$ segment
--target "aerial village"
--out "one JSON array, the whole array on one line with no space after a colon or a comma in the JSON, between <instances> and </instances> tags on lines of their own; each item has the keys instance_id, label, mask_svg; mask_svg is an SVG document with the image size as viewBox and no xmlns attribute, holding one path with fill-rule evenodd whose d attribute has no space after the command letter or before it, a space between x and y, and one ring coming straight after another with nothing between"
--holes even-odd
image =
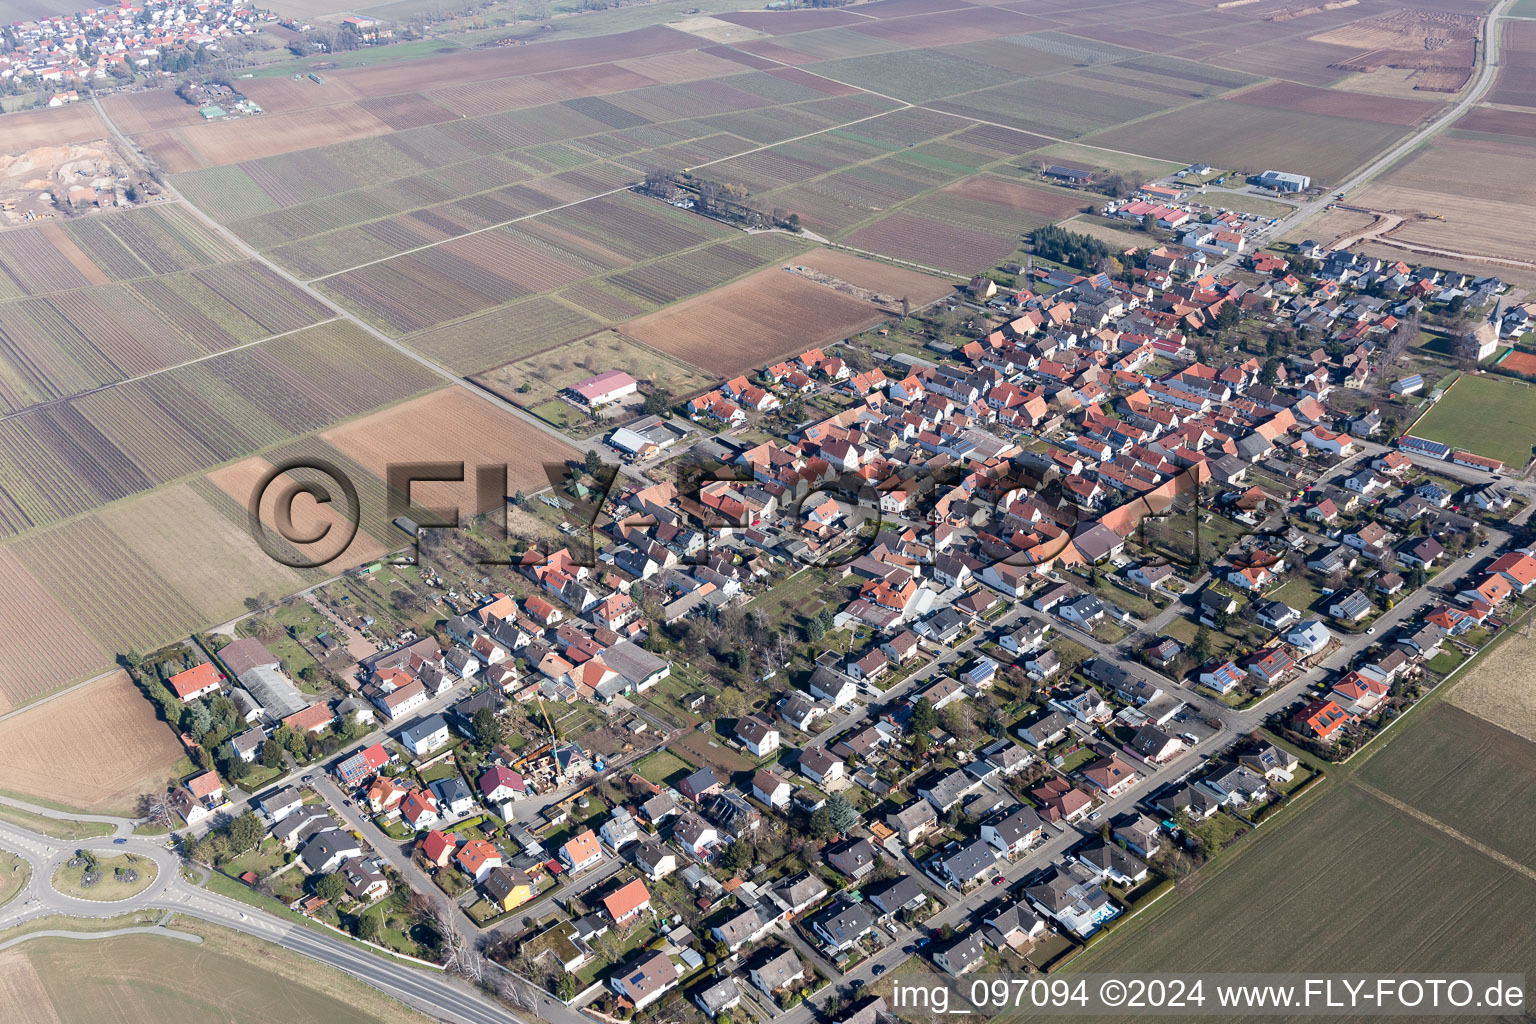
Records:
<instances>
[{"instance_id":1,"label":"aerial village","mask_svg":"<svg viewBox=\"0 0 1536 1024\"><path fill-rule=\"evenodd\" d=\"M513 569L493 580L470 565L376 563L291 606L265 636L197 638L136 665L200 765L162 810L201 859L304 914L397 952L442 962L473 946L499 971L566 1005L625 1020L665 1000L678 1014L779 1016L827 985L870 981L915 955L952 977L979 970L1048 972L1149 904L1352 756L1499 632L1536 582L1527 493L1498 461L1411 434L1401 412L1426 389L1412 344L1426 325L1441 325L1456 372L1477 373L1529 320L1503 282L1316 246L1249 246L1265 225L1251 218L1193 217L1161 186L1109 209L1151 233L1146 247L1113 253L1095 239L1040 235L1035 246L1087 252L1091 266L1046 259L975 278L948 299L838 344L776 361L606 434L623 466L572 465L565 489L524 501L525 515L559 530L514 542ZM634 400L636 379L615 367L573 387L568 400L591 409ZM838 1020L868 1020L882 1001L859 990L828 1004ZM345 670L296 678L300 647ZM408 605L434 626L417 632L381 618Z\"/></svg>"}]
</instances>

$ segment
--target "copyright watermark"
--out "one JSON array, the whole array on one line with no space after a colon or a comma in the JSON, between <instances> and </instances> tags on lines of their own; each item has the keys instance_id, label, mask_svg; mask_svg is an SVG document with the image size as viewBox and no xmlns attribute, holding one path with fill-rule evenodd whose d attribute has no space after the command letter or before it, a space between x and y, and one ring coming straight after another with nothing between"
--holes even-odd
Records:
<instances>
[{"instance_id":1,"label":"copyright watermark","mask_svg":"<svg viewBox=\"0 0 1536 1024\"><path fill-rule=\"evenodd\" d=\"M895 977L876 986L894 1012L903 1017L934 1020L957 1015L1094 1015L1140 1017L1255 1017L1281 1015L1332 1016L1465 1017L1517 1016L1525 1013L1526 995L1524 974L1300 974L1179 973L1163 975L1088 974L1051 977L989 974L955 977L926 974Z\"/></svg>"},{"instance_id":2,"label":"copyright watermark","mask_svg":"<svg viewBox=\"0 0 1536 1024\"><path fill-rule=\"evenodd\" d=\"M658 499L681 510L684 521L703 538L703 550L683 559L686 564L707 561L721 531L759 527L780 533L783 540L814 534L814 545L780 545L792 562L820 568L845 568L870 551L884 531L933 530L946 523L973 530L985 563L1025 568L1051 563L1075 543L1090 562L1105 544L1125 539L1125 530L1104 525L1110 516L1131 527L1140 542L1171 563L1192 570L1201 560L1200 480L1192 473L1179 474L1109 510L1078 502L1057 475L1038 476L1023 471L989 482L989 491L979 491L964 469L906 471L877 481L855 472L825 471L810 475L776 501L772 513L749 511L737 495L763 491L747 466L696 466ZM476 517L506 540L510 464L468 465L461 461L391 463L386 468L382 495L373 477L362 488L343 468L320 458L301 458L275 465L257 483L247 503L251 534L270 557L289 567L307 569L330 565L348 551L368 513L383 512L383 519L410 536L415 552L407 558L421 564L423 534L462 530ZM598 522L622 475L615 466L604 464L591 474L579 463L542 463L550 491L536 497L563 513L568 554L578 565L596 566ZM454 507L426 508L413 499L416 485L466 484L473 480L473 500ZM482 565L527 565L541 556L531 551L511 559L472 559ZM657 509L642 499L632 511L615 512L642 520ZM932 549L916 556L931 565L938 556ZM1243 529L1246 536L1261 533L1255 526ZM369 499L383 507L364 508Z\"/></svg>"}]
</instances>

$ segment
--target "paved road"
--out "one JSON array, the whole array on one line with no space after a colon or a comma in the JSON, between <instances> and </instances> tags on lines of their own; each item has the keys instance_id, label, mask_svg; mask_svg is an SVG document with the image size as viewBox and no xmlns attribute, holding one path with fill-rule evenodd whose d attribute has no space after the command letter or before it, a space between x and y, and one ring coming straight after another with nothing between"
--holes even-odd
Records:
<instances>
[{"instance_id":1,"label":"paved road","mask_svg":"<svg viewBox=\"0 0 1536 1024\"><path fill-rule=\"evenodd\" d=\"M1484 28L1483 63L1476 80L1460 99L1418 131L1410 135L1350 177L1310 202L1305 202L1275 225L1261 230L1256 237L1266 242L1295 231L1335 202L1334 193L1347 194L1361 188L1425 142L1446 129L1481 100L1493 84L1499 63L1499 26L1515 0L1500 0L1487 17ZM1220 273L1237 265L1245 257L1233 255L1212 266L1210 272Z\"/></svg>"},{"instance_id":2,"label":"paved road","mask_svg":"<svg viewBox=\"0 0 1536 1024\"><path fill-rule=\"evenodd\" d=\"M441 973L391 959L338 937L333 937L200 888L181 877L181 859L165 846L166 839L120 836L121 844L108 837L72 842L59 841L13 825L0 822L0 845L28 861L32 872L27 888L0 911L0 930L43 917L109 918L139 910L158 909L194 917L279 945L343 971L424 1012L454 1024L524 1024L523 1020L471 987ZM159 873L145 892L118 902L98 902L69 897L53 889L50 883L54 869L78 849L88 849L107 856L130 853L154 862ZM133 822L117 818L117 824L131 831Z\"/></svg>"}]
</instances>

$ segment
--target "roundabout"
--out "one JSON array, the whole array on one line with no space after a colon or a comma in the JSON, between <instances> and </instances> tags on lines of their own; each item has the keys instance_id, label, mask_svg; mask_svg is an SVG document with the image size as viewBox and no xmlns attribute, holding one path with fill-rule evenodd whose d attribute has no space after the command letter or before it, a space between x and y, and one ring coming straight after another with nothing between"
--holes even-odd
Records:
<instances>
[{"instance_id":1,"label":"roundabout","mask_svg":"<svg viewBox=\"0 0 1536 1024\"><path fill-rule=\"evenodd\" d=\"M73 898L108 903L116 903L131 899L148 889L158 877L159 869L154 861L142 855L129 852L106 856L83 848L56 866L50 883L56 892Z\"/></svg>"}]
</instances>

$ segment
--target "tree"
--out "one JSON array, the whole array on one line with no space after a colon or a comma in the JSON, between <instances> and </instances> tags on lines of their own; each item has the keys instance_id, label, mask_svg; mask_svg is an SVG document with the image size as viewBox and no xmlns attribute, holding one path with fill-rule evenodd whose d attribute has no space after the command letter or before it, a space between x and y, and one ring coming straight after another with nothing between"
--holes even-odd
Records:
<instances>
[{"instance_id":1,"label":"tree","mask_svg":"<svg viewBox=\"0 0 1536 1024\"><path fill-rule=\"evenodd\" d=\"M829 814L830 823L836 832L845 834L851 831L859 822L860 816L857 811L841 793L834 793L828 798L826 809Z\"/></svg>"},{"instance_id":2,"label":"tree","mask_svg":"<svg viewBox=\"0 0 1536 1024\"><path fill-rule=\"evenodd\" d=\"M813 644L817 644L824 640L826 635L826 629L819 618L813 618L806 624L805 631L807 641Z\"/></svg>"},{"instance_id":3,"label":"tree","mask_svg":"<svg viewBox=\"0 0 1536 1024\"><path fill-rule=\"evenodd\" d=\"M719 856L718 863L727 870L734 872L745 870L753 864L753 852L749 844L737 840L731 843Z\"/></svg>"},{"instance_id":4,"label":"tree","mask_svg":"<svg viewBox=\"0 0 1536 1024\"><path fill-rule=\"evenodd\" d=\"M1209 629L1203 625L1198 628L1194 638L1189 648L1190 657L1198 664L1204 664L1210 660L1212 649L1211 635Z\"/></svg>"},{"instance_id":5,"label":"tree","mask_svg":"<svg viewBox=\"0 0 1536 1024\"><path fill-rule=\"evenodd\" d=\"M824 806L811 814L808 820L808 833L811 838L818 840L824 839L830 836L836 831L833 825L829 808Z\"/></svg>"},{"instance_id":6,"label":"tree","mask_svg":"<svg viewBox=\"0 0 1536 1024\"><path fill-rule=\"evenodd\" d=\"M584 469L588 475L596 475L602 467L602 460L598 451L594 448L589 448L586 452L584 460Z\"/></svg>"},{"instance_id":7,"label":"tree","mask_svg":"<svg viewBox=\"0 0 1536 1024\"><path fill-rule=\"evenodd\" d=\"M376 942L382 930L378 916L365 913L355 918L354 933L360 940L367 942Z\"/></svg>"},{"instance_id":8,"label":"tree","mask_svg":"<svg viewBox=\"0 0 1536 1024\"><path fill-rule=\"evenodd\" d=\"M504 732L501 724L492 710L488 708L481 708L475 712L472 721L476 743L482 749L489 750L502 740Z\"/></svg>"},{"instance_id":9,"label":"tree","mask_svg":"<svg viewBox=\"0 0 1536 1024\"><path fill-rule=\"evenodd\" d=\"M930 731L938 725L938 716L929 698L923 697L914 704L909 722L909 727L912 732L926 736Z\"/></svg>"},{"instance_id":10,"label":"tree","mask_svg":"<svg viewBox=\"0 0 1536 1024\"><path fill-rule=\"evenodd\" d=\"M173 813L168 791L145 793L138 800L138 813L151 826L169 828L173 821Z\"/></svg>"},{"instance_id":11,"label":"tree","mask_svg":"<svg viewBox=\"0 0 1536 1024\"><path fill-rule=\"evenodd\" d=\"M278 743L267 740L262 743L259 759L263 766L269 768L280 768L284 765L283 747Z\"/></svg>"},{"instance_id":12,"label":"tree","mask_svg":"<svg viewBox=\"0 0 1536 1024\"><path fill-rule=\"evenodd\" d=\"M568 972L562 972L556 981L556 993L561 1000L568 1002L577 995L577 982L575 976Z\"/></svg>"},{"instance_id":13,"label":"tree","mask_svg":"<svg viewBox=\"0 0 1536 1024\"><path fill-rule=\"evenodd\" d=\"M255 848L260 842L265 831L255 812L247 810L230 822L227 831L228 842L232 853L239 854Z\"/></svg>"},{"instance_id":14,"label":"tree","mask_svg":"<svg viewBox=\"0 0 1536 1024\"><path fill-rule=\"evenodd\" d=\"M347 894L346 879L339 873L333 872L321 876L315 884L315 894L333 905L338 904Z\"/></svg>"},{"instance_id":15,"label":"tree","mask_svg":"<svg viewBox=\"0 0 1536 1024\"><path fill-rule=\"evenodd\" d=\"M643 403L643 411L649 415L665 415L673 404L673 398L669 391L662 388L648 392L645 396Z\"/></svg>"}]
</instances>

